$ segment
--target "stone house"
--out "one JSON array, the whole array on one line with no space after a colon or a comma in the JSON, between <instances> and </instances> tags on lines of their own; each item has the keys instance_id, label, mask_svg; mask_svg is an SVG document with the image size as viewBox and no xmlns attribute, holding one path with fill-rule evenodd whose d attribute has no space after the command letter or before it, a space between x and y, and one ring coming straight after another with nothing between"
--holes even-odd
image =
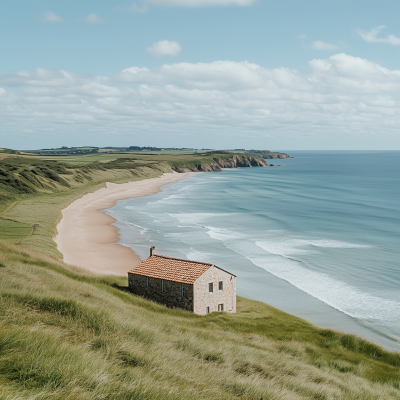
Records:
<instances>
[{"instance_id":1,"label":"stone house","mask_svg":"<svg viewBox=\"0 0 400 400\"><path fill-rule=\"evenodd\" d=\"M131 292L170 307L182 308L200 315L204 315L215 311L236 312L236 276L212 264L169 257L156 254L156 250L153 246L150 250L150 256L128 272L128 284Z\"/></svg>"}]
</instances>

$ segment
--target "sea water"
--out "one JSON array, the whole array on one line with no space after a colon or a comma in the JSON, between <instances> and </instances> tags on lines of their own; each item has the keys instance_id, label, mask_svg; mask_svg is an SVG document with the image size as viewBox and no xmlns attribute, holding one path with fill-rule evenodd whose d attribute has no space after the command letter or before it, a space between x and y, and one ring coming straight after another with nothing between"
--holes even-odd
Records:
<instances>
[{"instance_id":1,"label":"sea water","mask_svg":"<svg viewBox=\"0 0 400 400\"><path fill-rule=\"evenodd\" d=\"M150 246L155 245L159 254L181 258L210 262L237 275L237 293L241 296L262 301L322 326L357 333L388 348L400 350L400 164L400 152L290 151L294 159L272 160L280 167L227 169L221 172L191 174L188 178L163 187L160 193L150 196L121 201L107 212L118 220L116 224L120 229L120 243L131 248L144 259L148 256Z\"/></svg>"}]
</instances>

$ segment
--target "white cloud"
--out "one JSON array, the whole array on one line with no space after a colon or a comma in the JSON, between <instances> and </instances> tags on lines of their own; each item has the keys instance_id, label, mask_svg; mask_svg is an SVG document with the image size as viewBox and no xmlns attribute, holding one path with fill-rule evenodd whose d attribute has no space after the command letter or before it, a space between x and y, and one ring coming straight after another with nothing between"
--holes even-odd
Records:
<instances>
[{"instance_id":1,"label":"white cloud","mask_svg":"<svg viewBox=\"0 0 400 400\"><path fill-rule=\"evenodd\" d=\"M257 0L144 0L146 3L164 7L201 7L224 6L229 6L233 5L242 6L249 6L253 4Z\"/></svg>"},{"instance_id":2,"label":"white cloud","mask_svg":"<svg viewBox=\"0 0 400 400\"><path fill-rule=\"evenodd\" d=\"M144 13L148 11L148 6L145 4L139 5L136 3L132 3L131 5L123 8L125 10L131 12L140 13Z\"/></svg>"},{"instance_id":3,"label":"white cloud","mask_svg":"<svg viewBox=\"0 0 400 400\"><path fill-rule=\"evenodd\" d=\"M98 14L92 13L83 19L83 21L90 23L104 23L108 21L106 18L102 18L97 15Z\"/></svg>"},{"instance_id":4,"label":"white cloud","mask_svg":"<svg viewBox=\"0 0 400 400\"><path fill-rule=\"evenodd\" d=\"M361 37L366 41L372 43L387 43L393 45L400 45L400 38L399 38L392 34L387 36L388 37L379 38L377 37L380 31L386 27L387 26L381 25L383 26L378 26L373 28L369 31L365 31L360 29L356 30Z\"/></svg>"},{"instance_id":5,"label":"white cloud","mask_svg":"<svg viewBox=\"0 0 400 400\"><path fill-rule=\"evenodd\" d=\"M312 45L313 48L319 50L334 50L338 49L338 46L333 44L328 43L321 41L314 41Z\"/></svg>"},{"instance_id":6,"label":"white cloud","mask_svg":"<svg viewBox=\"0 0 400 400\"><path fill-rule=\"evenodd\" d=\"M57 22L62 20L61 16L60 16L56 14L52 11L47 11L44 16L44 21L53 22Z\"/></svg>"},{"instance_id":7,"label":"white cloud","mask_svg":"<svg viewBox=\"0 0 400 400\"><path fill-rule=\"evenodd\" d=\"M130 138L135 134L145 135L155 141L163 135L179 135L181 144L189 134L205 143L214 141L217 137L227 141L241 138L259 143L267 137L282 137L288 142L293 138L357 138L363 143L368 137L397 138L400 124L400 71L387 69L371 61L341 53L327 58L310 60L308 72L285 68L267 69L251 62L218 61L207 63L185 63L165 64L158 68L130 67L113 76L95 76L43 69L0 75L0 117L3 131L16 138L29 130L37 137L51 137L55 133L79 139L82 131L96 140L100 137L108 138L116 136Z\"/></svg>"},{"instance_id":8,"label":"white cloud","mask_svg":"<svg viewBox=\"0 0 400 400\"><path fill-rule=\"evenodd\" d=\"M178 55L181 51L181 47L179 43L175 41L161 40L163 41L156 42L151 46L147 48L147 50L148 54L154 57L174 56Z\"/></svg>"}]
</instances>

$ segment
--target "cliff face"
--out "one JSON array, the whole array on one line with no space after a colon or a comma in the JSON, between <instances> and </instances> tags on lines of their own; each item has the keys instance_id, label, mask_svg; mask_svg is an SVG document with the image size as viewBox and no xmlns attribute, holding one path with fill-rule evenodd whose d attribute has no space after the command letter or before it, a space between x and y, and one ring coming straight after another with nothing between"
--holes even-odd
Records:
<instances>
[{"instance_id":1,"label":"cliff face","mask_svg":"<svg viewBox=\"0 0 400 400\"><path fill-rule=\"evenodd\" d=\"M250 150L249 152L251 156L260 157L264 158L265 159L288 159L292 158L287 154L285 153L273 152L266 150Z\"/></svg>"},{"instance_id":2,"label":"cliff face","mask_svg":"<svg viewBox=\"0 0 400 400\"><path fill-rule=\"evenodd\" d=\"M286 154L280 153L281 154L277 154L275 157L271 157L271 158L282 159L287 159L294 158ZM268 158L270 157L265 157Z\"/></svg>"},{"instance_id":3,"label":"cliff face","mask_svg":"<svg viewBox=\"0 0 400 400\"><path fill-rule=\"evenodd\" d=\"M257 159L251 156L243 155L234 155L233 158L229 159L222 159L214 158L214 160L220 167L225 168L250 167L257 166L267 166L267 164L264 159L261 158Z\"/></svg>"},{"instance_id":4,"label":"cliff face","mask_svg":"<svg viewBox=\"0 0 400 400\"><path fill-rule=\"evenodd\" d=\"M264 159L258 158L257 159L251 156L243 155L239 155L235 154L232 158L213 158L213 162L210 164L206 164L198 165L192 168L174 168L175 171L180 173L187 172L201 172L222 171L222 168L230 168L247 167L270 166Z\"/></svg>"}]
</instances>

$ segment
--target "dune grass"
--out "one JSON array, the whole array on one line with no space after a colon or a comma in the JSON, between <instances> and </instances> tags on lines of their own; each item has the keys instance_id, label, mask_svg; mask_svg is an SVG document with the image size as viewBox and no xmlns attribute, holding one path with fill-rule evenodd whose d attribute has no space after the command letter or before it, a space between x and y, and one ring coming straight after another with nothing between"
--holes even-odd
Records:
<instances>
[{"instance_id":1,"label":"dune grass","mask_svg":"<svg viewBox=\"0 0 400 400\"><path fill-rule=\"evenodd\" d=\"M100 277L66 265L44 254L0 241L0 399L276 399L400 399L400 355L386 351L355 336L318 328L305 321L261 303L238 297L238 314L215 313L202 317L181 310L171 309L130 294L127 290L125 277Z\"/></svg>"}]
</instances>

